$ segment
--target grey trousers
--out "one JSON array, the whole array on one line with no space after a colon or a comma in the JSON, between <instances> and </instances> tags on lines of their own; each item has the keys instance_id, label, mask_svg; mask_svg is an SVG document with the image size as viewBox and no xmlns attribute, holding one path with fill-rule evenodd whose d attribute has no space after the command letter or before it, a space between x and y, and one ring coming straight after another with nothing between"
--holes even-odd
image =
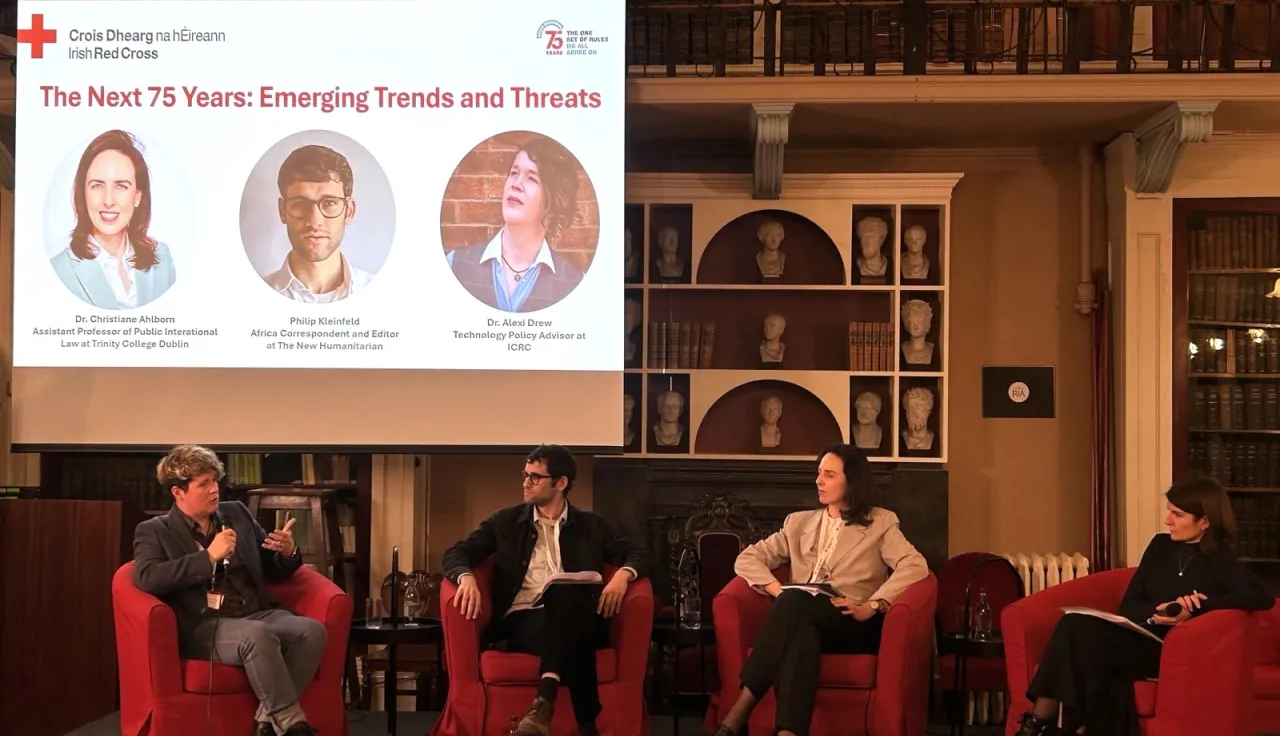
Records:
<instances>
[{"instance_id":1,"label":"grey trousers","mask_svg":"<svg viewBox=\"0 0 1280 736\"><path fill-rule=\"evenodd\" d=\"M296 615L283 609L271 609L240 618L211 619L203 621L195 628L184 652L188 658L211 659L216 663L243 667L260 704L257 721L262 722L295 721L305 718L297 707L299 696L314 678L325 650L326 634L323 624L313 619Z\"/></svg>"}]
</instances>

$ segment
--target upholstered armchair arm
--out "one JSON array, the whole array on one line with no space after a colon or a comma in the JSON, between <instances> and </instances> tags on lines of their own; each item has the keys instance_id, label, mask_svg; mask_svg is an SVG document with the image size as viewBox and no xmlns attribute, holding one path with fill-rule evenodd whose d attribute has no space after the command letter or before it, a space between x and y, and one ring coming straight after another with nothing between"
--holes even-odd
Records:
<instances>
[{"instance_id":1,"label":"upholstered armchair arm","mask_svg":"<svg viewBox=\"0 0 1280 736\"><path fill-rule=\"evenodd\" d=\"M897 736L924 732L926 725L933 650L934 622L937 603L937 579L931 572L926 578L911 585L890 607L885 616L878 655L875 686L868 715L870 733Z\"/></svg>"},{"instance_id":2,"label":"upholstered armchair arm","mask_svg":"<svg viewBox=\"0 0 1280 736\"><path fill-rule=\"evenodd\" d=\"M113 589L115 628L122 691L137 688L141 701L179 695L182 691L182 684L176 620L173 610L157 598L138 589L133 583L132 574L133 562L119 568L113 578Z\"/></svg>"},{"instance_id":3,"label":"upholstered armchair arm","mask_svg":"<svg viewBox=\"0 0 1280 736\"><path fill-rule=\"evenodd\" d=\"M451 686L480 682L480 644L482 635L488 622L493 614L490 590L491 562L471 570L481 595L482 614L474 620L467 619L454 603L458 586L447 578L442 579L440 594L440 616L442 624L445 657Z\"/></svg>"},{"instance_id":4,"label":"upholstered armchair arm","mask_svg":"<svg viewBox=\"0 0 1280 736\"><path fill-rule=\"evenodd\" d=\"M647 577L630 582L623 600L621 610L610 624L610 639L617 656L617 679L643 685L647 670L655 607L651 582Z\"/></svg>"},{"instance_id":5,"label":"upholstered armchair arm","mask_svg":"<svg viewBox=\"0 0 1280 736\"><path fill-rule=\"evenodd\" d=\"M1031 707L1025 697L1030 680L1036 669L1054 629L1062 615L1061 606L1091 607L1115 613L1134 570L1129 568L1098 573L1050 587L1005 607L1001 616L1001 626L1004 643L1007 676L1010 695L1010 713L1019 714Z\"/></svg>"},{"instance_id":6,"label":"upholstered armchair arm","mask_svg":"<svg viewBox=\"0 0 1280 736\"><path fill-rule=\"evenodd\" d=\"M1257 616L1242 611L1220 610L1198 616L1172 629L1165 638L1162 652L1156 706L1156 721L1169 727L1169 732L1233 735L1250 732L1247 721L1251 712L1254 689L1253 653L1257 634Z\"/></svg>"},{"instance_id":7,"label":"upholstered armchair arm","mask_svg":"<svg viewBox=\"0 0 1280 736\"><path fill-rule=\"evenodd\" d=\"M341 681L353 613L353 601L345 592L329 579L311 568L304 566L296 570L287 581L268 583L268 591L286 608L293 613L324 623L326 635L325 652L315 679L321 681Z\"/></svg>"},{"instance_id":8,"label":"upholstered armchair arm","mask_svg":"<svg viewBox=\"0 0 1280 736\"><path fill-rule=\"evenodd\" d=\"M735 576L715 597L712 604L718 665L721 679L721 693L723 702L734 703L741 686L738 676L745 662L747 652L752 645L774 600L770 595L755 592L743 578Z\"/></svg>"}]
</instances>

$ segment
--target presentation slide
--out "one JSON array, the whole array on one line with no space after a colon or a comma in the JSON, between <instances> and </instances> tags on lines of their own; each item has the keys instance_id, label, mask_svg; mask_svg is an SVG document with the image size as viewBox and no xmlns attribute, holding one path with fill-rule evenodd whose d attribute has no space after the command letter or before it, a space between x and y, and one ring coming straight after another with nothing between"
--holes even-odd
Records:
<instances>
[{"instance_id":1,"label":"presentation slide","mask_svg":"<svg viewBox=\"0 0 1280 736\"><path fill-rule=\"evenodd\" d=\"M582 447L617 448L622 438L625 5L595 0L443 2L439 0L23 0L18 4L16 174L14 232L13 442L16 448L164 446L184 442L243 447L316 445L356 447L525 446L549 441ZM591 411L555 411L567 395Z\"/></svg>"},{"instance_id":2,"label":"presentation slide","mask_svg":"<svg viewBox=\"0 0 1280 736\"><path fill-rule=\"evenodd\" d=\"M592 0L439 2L428 0L85 1L29 0L20 3L24 42L19 61L15 221L14 365L18 367L300 368L622 371L623 365L623 13L618 4Z\"/></svg>"}]
</instances>

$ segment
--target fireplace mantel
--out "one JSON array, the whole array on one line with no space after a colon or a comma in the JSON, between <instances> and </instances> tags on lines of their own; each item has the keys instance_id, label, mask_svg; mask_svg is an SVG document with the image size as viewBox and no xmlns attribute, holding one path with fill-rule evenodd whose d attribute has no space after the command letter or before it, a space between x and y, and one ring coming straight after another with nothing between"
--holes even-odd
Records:
<instances>
[{"instance_id":1,"label":"fireplace mantel","mask_svg":"<svg viewBox=\"0 0 1280 736\"><path fill-rule=\"evenodd\" d=\"M633 540L645 540L655 560L654 584L662 598L670 600L670 572L687 543L686 528L691 517L705 518L713 509L734 514L733 529L749 543L777 529L788 513L816 506L815 470L812 462L713 461L598 458L594 470L594 509L615 524L621 533ZM946 561L948 524L947 471L937 465L874 465L875 482L880 489L883 505L899 514L904 533L937 570Z\"/></svg>"}]
</instances>

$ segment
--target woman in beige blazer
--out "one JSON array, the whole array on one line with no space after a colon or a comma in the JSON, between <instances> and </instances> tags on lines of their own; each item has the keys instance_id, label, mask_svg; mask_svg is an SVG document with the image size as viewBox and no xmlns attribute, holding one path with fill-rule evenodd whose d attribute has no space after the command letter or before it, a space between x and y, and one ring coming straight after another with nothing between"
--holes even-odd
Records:
<instances>
[{"instance_id":1,"label":"woman in beige blazer","mask_svg":"<svg viewBox=\"0 0 1280 736\"><path fill-rule=\"evenodd\" d=\"M740 675L741 695L717 730L715 736L733 736L745 726L752 707L773 686L777 702L776 734L807 736L818 683L821 653L877 653L885 611L910 585L928 577L926 561L901 532L896 514L875 505L875 491L870 465L863 451L848 445L834 445L819 454L816 487L822 508L788 514L781 530L740 552L734 571L759 592L777 598L765 620ZM789 562L791 583L825 583L840 592L840 598L784 587L770 571Z\"/></svg>"}]
</instances>

